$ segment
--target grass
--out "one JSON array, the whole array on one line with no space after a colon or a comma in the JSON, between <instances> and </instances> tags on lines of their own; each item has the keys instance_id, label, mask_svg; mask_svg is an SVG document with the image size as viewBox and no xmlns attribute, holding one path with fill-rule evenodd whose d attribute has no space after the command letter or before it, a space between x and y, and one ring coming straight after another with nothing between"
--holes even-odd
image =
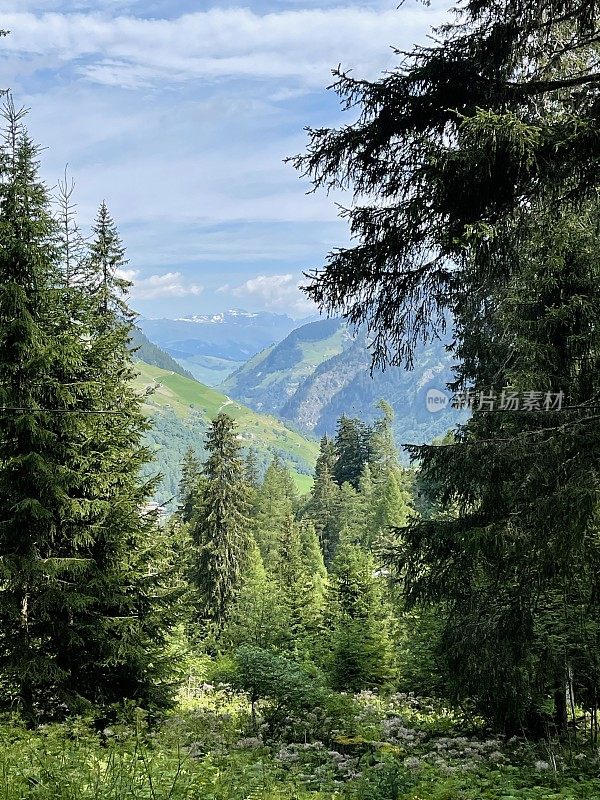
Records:
<instances>
[{"instance_id":1,"label":"grass","mask_svg":"<svg viewBox=\"0 0 600 800\"><path fill-rule=\"evenodd\" d=\"M405 695L380 697L370 692L340 698L342 711L331 722L331 729L321 741L308 732L298 741L283 729L275 736L262 726L252 731L247 699L208 687L195 698L183 700L159 728L149 728L141 711L129 715L126 720L97 733L82 719L29 732L14 718L6 718L0 729L0 800L525 800L599 800L598 754L580 745L568 749L548 744L537 746L515 739L508 741L465 726L444 709Z\"/></svg>"},{"instance_id":2,"label":"grass","mask_svg":"<svg viewBox=\"0 0 600 800\"><path fill-rule=\"evenodd\" d=\"M138 361L136 365L139 374L133 384L140 393L151 387L152 391L145 404L149 415L170 409L185 422L192 413L199 412L207 421L213 419L221 410L230 415L238 424L241 442L247 447L255 447L258 451L281 452L294 459L289 464L300 493L304 493L310 490L312 478L294 467L295 459L307 470L312 472L318 455L319 445L316 440L309 439L291 430L274 417L257 413L216 390L185 377Z\"/></svg>"}]
</instances>

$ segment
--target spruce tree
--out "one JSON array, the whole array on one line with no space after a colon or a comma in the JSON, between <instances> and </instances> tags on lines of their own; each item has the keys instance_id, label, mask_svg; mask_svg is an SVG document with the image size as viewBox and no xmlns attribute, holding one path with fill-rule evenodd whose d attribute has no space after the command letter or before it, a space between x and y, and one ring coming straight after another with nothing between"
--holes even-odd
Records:
<instances>
[{"instance_id":1,"label":"spruce tree","mask_svg":"<svg viewBox=\"0 0 600 800\"><path fill-rule=\"evenodd\" d=\"M245 473L246 481L250 489L254 491L258 489L260 485L260 473L256 449L250 448L247 453L245 461Z\"/></svg>"},{"instance_id":2,"label":"spruce tree","mask_svg":"<svg viewBox=\"0 0 600 800\"><path fill-rule=\"evenodd\" d=\"M311 521L303 520L299 524L301 550L303 569L300 590L305 599L304 632L306 644L304 649L310 652L311 656L319 649L323 640L325 607L327 594L328 576L315 527Z\"/></svg>"},{"instance_id":3,"label":"spruce tree","mask_svg":"<svg viewBox=\"0 0 600 800\"><path fill-rule=\"evenodd\" d=\"M234 420L225 413L220 413L213 421L206 438L205 447L209 455L203 466L203 474L206 479L201 504L193 518L190 531L195 548L195 562L192 569L192 578L198 594L198 606L200 619L220 627L224 621L240 586L250 546L251 524L249 517L248 497L243 460Z\"/></svg>"},{"instance_id":4,"label":"spruce tree","mask_svg":"<svg viewBox=\"0 0 600 800\"><path fill-rule=\"evenodd\" d=\"M336 88L350 107L361 109L357 122L338 130L314 130L307 154L295 162L320 186L353 188L356 198L371 197L370 203L357 202L348 214L356 244L334 251L325 270L315 276L309 293L325 308L371 328L375 362L411 364L416 344L453 325L453 353L460 361L453 390L472 388L479 398L470 421L443 447L412 448L441 515L409 526L399 561L410 602L442 602L446 614L440 644L456 700L468 699L505 731L545 729L544 711L553 701L556 726L565 732L565 687L578 663L575 692L595 712L599 686L593 656L596 638L598 553L594 534L600 489L599 424L592 410L598 394L598 257L599 211L597 195L597 9L593 4L535 3L528 1L496 5L466 2L453 23L439 30L432 45L415 48L395 71L371 83L339 72ZM539 398L564 393L565 412L550 408L542 415L504 406L486 414L490 401L530 392Z\"/></svg>"},{"instance_id":5,"label":"spruce tree","mask_svg":"<svg viewBox=\"0 0 600 800\"><path fill-rule=\"evenodd\" d=\"M92 229L93 239L89 249L89 261L94 283L93 290L98 302L98 309L100 313L106 315L110 312L130 320L132 316L125 299L132 283L123 276L123 272L128 262L125 256L125 250L116 225L104 200L99 208L94 225Z\"/></svg>"},{"instance_id":6,"label":"spruce tree","mask_svg":"<svg viewBox=\"0 0 600 800\"><path fill-rule=\"evenodd\" d=\"M318 579L324 586L327 580L327 572L324 561L315 527L313 523L303 519L300 523L300 534L302 561L308 573Z\"/></svg>"},{"instance_id":7,"label":"spruce tree","mask_svg":"<svg viewBox=\"0 0 600 800\"><path fill-rule=\"evenodd\" d=\"M179 485L178 512L181 519L184 523L189 523L192 519L194 512L201 505L202 487L202 465L193 447L189 446L186 452L181 467L181 477Z\"/></svg>"},{"instance_id":8,"label":"spruce tree","mask_svg":"<svg viewBox=\"0 0 600 800\"><path fill-rule=\"evenodd\" d=\"M329 604L331 621L329 672L332 685L339 690L357 690L375 687L382 684L390 677L392 656L389 635L389 617L383 601L379 580L376 576L373 560L364 550L343 538L333 563L331 573L331 588Z\"/></svg>"},{"instance_id":9,"label":"spruce tree","mask_svg":"<svg viewBox=\"0 0 600 800\"><path fill-rule=\"evenodd\" d=\"M0 436L2 455L0 462L0 553L2 557L2 590L0 594L0 667L9 699L18 698L26 717L32 720L55 686L59 692L70 676L56 664L50 641L53 625L64 631L71 613L69 595L61 591L61 581L68 577L71 584L84 562L61 549L65 545L64 526L74 515L68 511L79 480L70 467L74 459L69 443L77 435L76 420L69 415L51 414L54 407L69 409L76 398L62 387L55 370L63 371L72 354L58 338L50 335L59 320L51 314L54 303L52 292L59 279L58 255L53 243L55 228L49 209L47 191L38 179L37 151L22 127L22 115L9 100L3 111L5 126L1 166L0 234L3 244L0 254Z\"/></svg>"},{"instance_id":10,"label":"spruce tree","mask_svg":"<svg viewBox=\"0 0 600 800\"><path fill-rule=\"evenodd\" d=\"M375 486L369 464L364 465L359 482L359 515L358 519L359 533L359 543L369 551L375 539L378 529L376 518L378 507L378 493Z\"/></svg>"},{"instance_id":11,"label":"spruce tree","mask_svg":"<svg viewBox=\"0 0 600 800\"><path fill-rule=\"evenodd\" d=\"M275 562L280 536L286 525L289 517L293 515L296 495L296 491L288 471L279 458L275 457L267 469L263 482L255 497L254 506L254 525L255 535L260 548L264 564L267 569L271 569Z\"/></svg>"},{"instance_id":12,"label":"spruce tree","mask_svg":"<svg viewBox=\"0 0 600 800\"><path fill-rule=\"evenodd\" d=\"M334 553L338 545L341 536L341 532L344 531L347 538L354 543L358 543L362 535L362 522L361 517L362 507L360 495L348 481L341 485L338 496L338 506L336 514L336 535L334 543Z\"/></svg>"},{"instance_id":13,"label":"spruce tree","mask_svg":"<svg viewBox=\"0 0 600 800\"><path fill-rule=\"evenodd\" d=\"M92 549L96 571L87 584L93 599L90 617L82 620L81 629L73 634L76 641L90 639L79 647L65 648L65 658L74 657L82 685L87 684L105 704L129 697L156 708L167 703L172 692L172 666L165 652L166 637L173 624L172 606L181 592L173 562L174 555L169 538L159 526L156 513L147 509L157 484L157 478L144 479L139 477L153 457L143 441L150 425L142 409L142 401L132 386L136 373L130 347L134 315L127 303L128 284L116 272L125 265L125 254L116 226L111 220L109 236L105 229L94 230L85 264L90 282L80 289L89 312L90 338L86 345L88 369L95 379L96 393L87 400L100 412L88 415L92 439L90 472L93 477L92 493L99 516L95 523L98 535ZM106 269L109 260L114 272Z\"/></svg>"},{"instance_id":14,"label":"spruce tree","mask_svg":"<svg viewBox=\"0 0 600 800\"><path fill-rule=\"evenodd\" d=\"M242 646L251 646L266 649L274 649L280 645L286 633L286 620L277 583L265 570L258 545L251 539L245 568L240 583L240 588L234 599L219 641L231 652Z\"/></svg>"},{"instance_id":15,"label":"spruce tree","mask_svg":"<svg viewBox=\"0 0 600 800\"><path fill-rule=\"evenodd\" d=\"M380 531L391 528L404 528L408 523L410 516L410 498L402 485L403 481L400 470L394 469L388 473L387 479L383 487L383 495L378 503L375 519L376 528Z\"/></svg>"},{"instance_id":16,"label":"spruce tree","mask_svg":"<svg viewBox=\"0 0 600 800\"><path fill-rule=\"evenodd\" d=\"M61 256L61 269L64 286L68 290L74 286L79 285L85 280L88 274L85 266L87 249L84 237L78 225L76 207L74 202L75 184L65 171L64 179L58 181L58 191L57 198L58 210L56 214L58 240ZM64 293L66 298L68 293Z\"/></svg>"},{"instance_id":17,"label":"spruce tree","mask_svg":"<svg viewBox=\"0 0 600 800\"><path fill-rule=\"evenodd\" d=\"M140 440L147 426L128 380L133 374L127 343L127 329L104 315L101 326L86 288L65 271L64 249L49 210L47 192L37 177L36 150L22 127L22 117L9 100L4 113L7 128L3 151L0 221L2 240L0 310L2 345L0 363L0 439L3 445L0 466L0 552L4 566L3 588L0 594L1 648L0 667L8 703L18 702L29 720L77 711L92 705L105 709L127 697L155 708L167 702L169 671L163 647L168 625L165 615L171 594L163 554L156 554L156 524L144 508L152 486L139 484L138 469L149 457Z\"/></svg>"},{"instance_id":18,"label":"spruce tree","mask_svg":"<svg viewBox=\"0 0 600 800\"><path fill-rule=\"evenodd\" d=\"M323 610L324 594L324 564L318 553L318 546L314 529L310 524L298 525L290 515L281 531L274 573L279 589L279 600L285 621L285 634L283 645L290 651L300 656L308 656L314 643L314 638L321 627L320 622Z\"/></svg>"},{"instance_id":19,"label":"spruce tree","mask_svg":"<svg viewBox=\"0 0 600 800\"><path fill-rule=\"evenodd\" d=\"M339 486L348 481L357 490L363 466L370 460L371 452L371 430L358 419L349 418L344 415L339 419L334 443L336 458L332 474Z\"/></svg>"},{"instance_id":20,"label":"spruce tree","mask_svg":"<svg viewBox=\"0 0 600 800\"><path fill-rule=\"evenodd\" d=\"M319 539L323 555L326 563L330 563L334 554L339 531L337 520L337 514L339 507L339 496L340 490L333 477L333 469L335 462L335 452L333 442L326 436L321 439L319 456L316 463L314 484L309 501L305 510L306 517L313 523Z\"/></svg>"},{"instance_id":21,"label":"spruce tree","mask_svg":"<svg viewBox=\"0 0 600 800\"><path fill-rule=\"evenodd\" d=\"M382 416L375 421L370 442L370 455L369 462L374 481L378 484L384 485L391 470L399 468L398 454L394 439L393 425L394 421L394 412L392 408L385 400L381 399L377 404L377 408L382 412Z\"/></svg>"}]
</instances>

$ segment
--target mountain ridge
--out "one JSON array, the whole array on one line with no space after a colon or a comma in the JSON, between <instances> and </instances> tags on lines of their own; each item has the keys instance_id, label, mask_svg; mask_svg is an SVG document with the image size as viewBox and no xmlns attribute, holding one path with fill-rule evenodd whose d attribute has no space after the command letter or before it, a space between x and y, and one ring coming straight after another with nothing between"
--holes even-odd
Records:
<instances>
[{"instance_id":1,"label":"mountain ridge","mask_svg":"<svg viewBox=\"0 0 600 800\"><path fill-rule=\"evenodd\" d=\"M286 314L277 314L270 312L248 312L238 309L204 315L194 315L177 319L157 318L141 318L138 324L144 334L173 358L188 372L204 383L214 386L220 384L228 375L265 348L280 341L298 327L298 323Z\"/></svg>"},{"instance_id":2,"label":"mountain ridge","mask_svg":"<svg viewBox=\"0 0 600 800\"><path fill-rule=\"evenodd\" d=\"M464 419L465 415L448 406L434 413L428 409L426 398L428 389L445 390L446 385L452 378L452 362L445 342L438 340L417 348L414 369L410 371L397 367L371 371L371 357L365 333L352 334L342 320L336 319L309 323L297 329L278 344L261 352L227 378L220 387L233 397L257 410L266 410L302 430L318 435L334 433L337 421L343 414L362 418L365 422L372 422L377 414L375 407L378 400L384 399L396 410L395 433L398 444L418 444L430 441ZM307 347L307 342L312 342L312 349ZM304 349L298 347L299 342L303 343Z\"/></svg>"}]
</instances>

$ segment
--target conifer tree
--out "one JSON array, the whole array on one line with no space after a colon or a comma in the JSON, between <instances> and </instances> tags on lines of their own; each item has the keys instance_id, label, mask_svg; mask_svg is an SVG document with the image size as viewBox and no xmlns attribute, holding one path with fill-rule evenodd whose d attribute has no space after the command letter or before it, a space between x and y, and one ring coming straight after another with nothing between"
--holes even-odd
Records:
<instances>
[{"instance_id":1,"label":"conifer tree","mask_svg":"<svg viewBox=\"0 0 600 800\"><path fill-rule=\"evenodd\" d=\"M329 663L330 680L335 689L354 690L380 685L388 679L391 673L391 646L389 636L389 617L383 602L380 585L374 574L374 565L371 556L362 549L343 538L333 563L331 573L330 609L332 630L330 638L331 655Z\"/></svg>"},{"instance_id":2,"label":"conifer tree","mask_svg":"<svg viewBox=\"0 0 600 800\"><path fill-rule=\"evenodd\" d=\"M86 264L86 244L77 222L76 206L74 202L75 184L65 171L64 179L58 181L58 193L57 197L58 211L56 215L58 240L61 257L61 264L62 280L66 289L79 285L85 280L87 275ZM63 297L68 297L68 291ZM73 292L73 298L78 296Z\"/></svg>"},{"instance_id":3,"label":"conifer tree","mask_svg":"<svg viewBox=\"0 0 600 800\"><path fill-rule=\"evenodd\" d=\"M307 520L302 520L299 525L301 550L303 569L300 590L305 599L304 630L306 641L305 650L310 650L311 654L317 650L322 638L328 581L328 575L314 524Z\"/></svg>"},{"instance_id":4,"label":"conifer tree","mask_svg":"<svg viewBox=\"0 0 600 800\"><path fill-rule=\"evenodd\" d=\"M390 528L402 528L407 525L410 517L410 498L402 486L402 476L399 469L392 469L388 474L387 479L383 487L383 495L378 505L375 520L376 528L380 531Z\"/></svg>"},{"instance_id":5,"label":"conifer tree","mask_svg":"<svg viewBox=\"0 0 600 800\"><path fill-rule=\"evenodd\" d=\"M247 484L251 490L257 490L260 485L260 474L258 462L257 453L254 448L250 448L247 453L245 461L245 475Z\"/></svg>"},{"instance_id":6,"label":"conifer tree","mask_svg":"<svg viewBox=\"0 0 600 800\"><path fill-rule=\"evenodd\" d=\"M330 563L334 553L339 531L337 520L337 514L339 507L339 488L334 479L332 471L335 463L335 451L333 443L326 435L320 442L320 451L315 470L315 479L311 495L305 513L306 517L313 523L319 539L323 555L326 563Z\"/></svg>"},{"instance_id":7,"label":"conifer tree","mask_svg":"<svg viewBox=\"0 0 600 800\"><path fill-rule=\"evenodd\" d=\"M339 486L348 481L357 490L361 472L365 464L370 460L371 452L371 430L358 419L349 418L344 415L339 419L334 443L336 458L332 474Z\"/></svg>"},{"instance_id":8,"label":"conifer tree","mask_svg":"<svg viewBox=\"0 0 600 800\"><path fill-rule=\"evenodd\" d=\"M125 256L125 250L116 226L104 200L98 211L95 223L92 229L93 239L89 249L89 267L92 275L93 285L93 292L98 301L98 311L106 316L109 312L130 320L132 316L125 298L132 284L128 279L123 276L123 272L128 262Z\"/></svg>"},{"instance_id":9,"label":"conifer tree","mask_svg":"<svg viewBox=\"0 0 600 800\"><path fill-rule=\"evenodd\" d=\"M256 495L254 506L254 525L255 535L260 548L264 564L267 569L271 569L274 565L281 535L287 523L288 518L294 513L296 491L288 471L279 458L275 457L267 469L262 485Z\"/></svg>"},{"instance_id":10,"label":"conifer tree","mask_svg":"<svg viewBox=\"0 0 600 800\"><path fill-rule=\"evenodd\" d=\"M369 551L374 541L378 530L376 519L378 504L377 490L374 484L370 467L368 463L364 465L359 482L359 543Z\"/></svg>"},{"instance_id":11,"label":"conifer tree","mask_svg":"<svg viewBox=\"0 0 600 800\"><path fill-rule=\"evenodd\" d=\"M302 520L299 527L300 531L302 561L309 575L315 576L325 585L327 578L327 572L324 561L315 527L311 521L306 520Z\"/></svg>"},{"instance_id":12,"label":"conifer tree","mask_svg":"<svg viewBox=\"0 0 600 800\"><path fill-rule=\"evenodd\" d=\"M317 480L321 475L322 473L327 472L332 476L337 456L334 441L325 434L320 441L319 455L316 462L315 473Z\"/></svg>"},{"instance_id":13,"label":"conifer tree","mask_svg":"<svg viewBox=\"0 0 600 800\"><path fill-rule=\"evenodd\" d=\"M201 619L220 626L226 618L236 593L240 586L250 546L251 528L244 465L233 419L224 413L220 413L213 421L206 438L205 446L209 456L203 466L203 472L206 482L202 496L202 503L193 518L191 526L191 536L196 549L192 578L198 593L199 614Z\"/></svg>"},{"instance_id":14,"label":"conifer tree","mask_svg":"<svg viewBox=\"0 0 600 800\"><path fill-rule=\"evenodd\" d=\"M86 398L93 412L88 418L92 460L87 464L91 478L90 496L95 499L96 520L88 519L88 524L97 531L97 538L92 547L94 572L86 576L91 614L74 621L72 637L65 639L62 658L75 664L72 674L75 683L96 694L97 702L105 705L129 697L154 706L164 705L171 693L171 667L164 649L167 634L172 625L171 608L180 592L172 561L175 556L168 534L158 527L156 513L146 509L156 486L156 479L142 480L139 474L152 458L142 440L150 424L141 410L141 401L132 387L135 371L130 352L130 336L134 315L128 307L126 295L129 284L115 275L113 280L95 255L103 249L109 257L111 250L104 247L102 231L96 231L83 262L76 271L75 278L83 316L87 321L89 336L86 346L86 366L95 383L96 392ZM113 260L115 270L126 263L115 223L111 223L111 237L119 243L119 258Z\"/></svg>"},{"instance_id":15,"label":"conifer tree","mask_svg":"<svg viewBox=\"0 0 600 800\"><path fill-rule=\"evenodd\" d=\"M370 457L369 462L374 481L381 485L385 484L390 471L399 468L398 454L394 439L393 425L394 421L394 412L392 408L385 400L381 399L377 404L377 408L382 412L382 416L375 422L370 442Z\"/></svg>"},{"instance_id":16,"label":"conifer tree","mask_svg":"<svg viewBox=\"0 0 600 800\"><path fill-rule=\"evenodd\" d=\"M286 622L277 582L265 571L258 545L251 539L246 565L241 580L241 586L234 599L220 640L222 644L232 651L244 645L270 649L278 647L286 634L285 626Z\"/></svg>"},{"instance_id":17,"label":"conifer tree","mask_svg":"<svg viewBox=\"0 0 600 800\"><path fill-rule=\"evenodd\" d=\"M202 485L202 465L193 447L189 446L186 452L181 467L181 478L179 486L178 510L181 520L185 523L189 523L191 520L195 511L201 505Z\"/></svg>"},{"instance_id":18,"label":"conifer tree","mask_svg":"<svg viewBox=\"0 0 600 800\"><path fill-rule=\"evenodd\" d=\"M320 628L320 619L323 610L324 564L315 552L316 536L311 525L300 525L289 515L281 532L274 573L279 589L279 596L284 615L286 633L283 646L299 655L308 655L315 634Z\"/></svg>"},{"instance_id":19,"label":"conifer tree","mask_svg":"<svg viewBox=\"0 0 600 800\"><path fill-rule=\"evenodd\" d=\"M18 702L29 720L81 710L91 703L104 708L127 697L155 708L169 700L168 666L163 647L168 625L165 614L171 596L163 554L157 558L155 518L143 511L152 487L139 482L138 471L149 455L140 443L146 424L128 380L133 375L127 343L127 329L105 317L101 331L88 294L64 272L64 251L49 211L47 192L37 177L36 150L22 127L22 116L9 101L4 112L7 128L3 151L0 220L2 238L0 312L2 341L0 363L0 440L3 446L0 467L0 553L4 567L3 589L0 593L1 669L6 700Z\"/></svg>"},{"instance_id":20,"label":"conifer tree","mask_svg":"<svg viewBox=\"0 0 600 800\"><path fill-rule=\"evenodd\" d=\"M460 361L453 390L470 388L484 399L451 444L411 449L442 513L405 530L406 548L399 557L410 602L443 602L447 614L441 642L456 700L470 698L505 731L543 730L545 709L553 701L558 729L566 731L565 689L573 662L581 665L576 691L596 710L599 673L589 660L596 634L598 554L594 535L600 488L600 425L591 409L598 397L598 259L599 223L597 151L598 90L596 5L524 1L497 5L465 2L454 22L438 31L433 44L414 48L397 69L373 83L339 72L336 88L350 107L361 107L356 122L339 130L313 130L308 152L296 162L319 186L353 188L356 198L371 197L372 203L357 202L348 214L355 240L351 248L334 250L326 269L315 277L309 293L328 310L370 327L376 363L411 363L417 342L435 337L450 322L454 329L454 354ZM549 407L544 415L520 412L502 399L512 395L555 396L562 392L568 412ZM485 413L493 396L501 413ZM563 601L562 615L555 614L558 595Z\"/></svg>"},{"instance_id":21,"label":"conifer tree","mask_svg":"<svg viewBox=\"0 0 600 800\"><path fill-rule=\"evenodd\" d=\"M341 536L343 530L347 539L355 543L360 541L362 534L362 521L361 517L362 507L361 499L358 493L348 481L341 485L338 496L338 506L336 516L336 536L333 544L335 553Z\"/></svg>"},{"instance_id":22,"label":"conifer tree","mask_svg":"<svg viewBox=\"0 0 600 800\"><path fill-rule=\"evenodd\" d=\"M63 465L74 457L66 450L75 431L73 419L41 411L60 404L62 388L54 373L57 365L62 368L70 355L50 333L56 322L51 315L53 286L58 282L57 253L51 243L56 230L49 212L47 192L37 176L36 149L22 128L22 112L17 112L10 99L3 111L6 128L1 165L0 234L3 244L0 254L0 394L0 437L2 456L0 463L0 553L2 557L2 591L0 595L0 669L10 697L19 697L25 715L32 720L45 687L62 685L69 676L55 664L52 652L45 646L57 611L64 602L67 619L69 614L68 595L61 597L60 579L81 569L81 560L67 560L69 553L57 553L52 543L65 520L71 496L76 490L77 477ZM68 409L75 398L68 395L61 402ZM56 621L66 624L64 611Z\"/></svg>"}]
</instances>

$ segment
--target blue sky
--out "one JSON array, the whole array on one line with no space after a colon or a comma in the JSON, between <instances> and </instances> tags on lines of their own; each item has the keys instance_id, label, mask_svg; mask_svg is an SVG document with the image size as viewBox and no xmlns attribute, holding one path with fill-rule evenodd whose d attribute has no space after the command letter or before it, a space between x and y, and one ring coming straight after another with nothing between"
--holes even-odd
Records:
<instances>
[{"instance_id":1,"label":"blue sky","mask_svg":"<svg viewBox=\"0 0 600 800\"><path fill-rule=\"evenodd\" d=\"M397 1L333 2L326 0L291 0L247 3L163 0L0 0L0 27L11 29L11 36L0 44L0 86L12 88L16 103L30 107L29 129L43 147L43 176L53 186L67 165L76 185L81 226L88 226L100 201L106 198L127 246L134 286L131 303L144 315L173 317L234 307L285 312L300 318L312 310L297 287L303 270L321 266L329 249L347 242L346 226L337 217L335 198L306 194L307 185L282 158L302 150L306 141L304 126L338 125L353 118L340 110L335 94L325 91L337 63L371 79L396 63L390 46L408 49L416 42L425 42L430 27L442 20L441 4L427 5L408 0L398 10Z\"/></svg>"}]
</instances>

